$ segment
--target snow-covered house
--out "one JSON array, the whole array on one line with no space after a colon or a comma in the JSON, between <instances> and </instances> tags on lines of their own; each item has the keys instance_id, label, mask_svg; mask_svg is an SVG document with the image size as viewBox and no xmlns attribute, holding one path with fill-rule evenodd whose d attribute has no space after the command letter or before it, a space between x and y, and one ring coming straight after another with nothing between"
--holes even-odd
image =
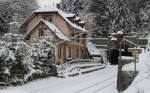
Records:
<instances>
[{"instance_id":1,"label":"snow-covered house","mask_svg":"<svg viewBox=\"0 0 150 93\"><path fill-rule=\"evenodd\" d=\"M23 31L25 34L24 38L26 42L27 42L31 45L34 43L38 42L41 38L46 37L53 43L55 47L55 51L56 63L60 64L64 63L67 58L76 59L81 59L86 58L88 57L88 53L85 45L86 45L85 39L81 39L86 37L86 30L83 28L84 24L84 20L83 22L80 18L73 14L70 14L66 13L59 9L53 6L48 6L48 7L37 9L39 10L34 11L32 15L28 18L25 21L21 27Z\"/></svg>"}]
</instances>

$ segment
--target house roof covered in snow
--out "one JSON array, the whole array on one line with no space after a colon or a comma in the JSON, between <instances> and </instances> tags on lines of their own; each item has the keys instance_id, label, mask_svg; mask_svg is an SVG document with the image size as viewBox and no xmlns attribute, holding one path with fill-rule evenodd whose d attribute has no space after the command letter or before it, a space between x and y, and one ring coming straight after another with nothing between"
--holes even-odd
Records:
<instances>
[{"instance_id":1,"label":"house roof covered in snow","mask_svg":"<svg viewBox=\"0 0 150 93\"><path fill-rule=\"evenodd\" d=\"M78 23L83 24L85 23L85 21L81 21Z\"/></svg>"},{"instance_id":2,"label":"house roof covered in snow","mask_svg":"<svg viewBox=\"0 0 150 93\"><path fill-rule=\"evenodd\" d=\"M53 12L51 13L55 12L59 14L69 25L76 29L79 29L74 31L79 31L77 30L84 32L85 32L87 31L83 28L72 22L68 19L68 17L72 17L76 15L69 13L67 13L59 9L54 6L46 6L48 7L39 8L38 10L34 11L32 15L23 23L23 26L26 22L27 24L31 19L32 21L32 19L35 15L37 13L49 13Z\"/></svg>"},{"instance_id":3,"label":"house roof covered in snow","mask_svg":"<svg viewBox=\"0 0 150 93\"><path fill-rule=\"evenodd\" d=\"M42 21L50 28L48 29L52 29L50 30L54 32L52 33L56 33L54 34L59 38L63 40L69 40L64 34L57 26L56 28L56 25L51 22L50 22L43 20Z\"/></svg>"},{"instance_id":4,"label":"house roof covered in snow","mask_svg":"<svg viewBox=\"0 0 150 93\"><path fill-rule=\"evenodd\" d=\"M95 44L91 43L93 42L87 41L86 46L88 50L90 55L94 56L101 55L100 51L96 48Z\"/></svg>"},{"instance_id":5,"label":"house roof covered in snow","mask_svg":"<svg viewBox=\"0 0 150 93\"><path fill-rule=\"evenodd\" d=\"M30 32L26 33L25 37L23 38L25 39L29 38L27 37L30 36L41 23L44 23L59 39L60 39L68 41L66 40L70 41L69 40L64 34L63 31L62 31L54 24L45 20L41 20L38 25L33 28Z\"/></svg>"},{"instance_id":6,"label":"house roof covered in snow","mask_svg":"<svg viewBox=\"0 0 150 93\"><path fill-rule=\"evenodd\" d=\"M61 10L57 10L60 11L63 16L68 18L71 17L75 17L75 14L69 13L67 13Z\"/></svg>"},{"instance_id":7,"label":"house roof covered in snow","mask_svg":"<svg viewBox=\"0 0 150 93\"><path fill-rule=\"evenodd\" d=\"M59 9L53 6L46 6L41 8L40 8L34 11L34 13L41 13L44 12L42 13L49 12L57 12Z\"/></svg>"},{"instance_id":8,"label":"house roof covered in snow","mask_svg":"<svg viewBox=\"0 0 150 93\"><path fill-rule=\"evenodd\" d=\"M62 11L58 11L58 12L66 21L68 23L73 27L81 31L85 32L87 31L83 28L82 28L74 23L73 23L68 19L67 19L66 15L65 17Z\"/></svg>"},{"instance_id":9,"label":"house roof covered in snow","mask_svg":"<svg viewBox=\"0 0 150 93\"><path fill-rule=\"evenodd\" d=\"M77 17L74 19L75 21L80 20L80 17Z\"/></svg>"}]
</instances>

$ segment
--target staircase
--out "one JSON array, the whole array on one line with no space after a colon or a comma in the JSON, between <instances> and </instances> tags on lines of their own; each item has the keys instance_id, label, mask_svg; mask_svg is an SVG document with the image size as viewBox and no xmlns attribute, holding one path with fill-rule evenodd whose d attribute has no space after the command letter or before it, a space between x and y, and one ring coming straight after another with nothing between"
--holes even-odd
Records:
<instances>
[{"instance_id":1,"label":"staircase","mask_svg":"<svg viewBox=\"0 0 150 93\"><path fill-rule=\"evenodd\" d=\"M90 72L97 71L97 70L105 68L105 64L94 62L94 60L90 59L82 59L78 60L73 60L64 64L57 66L58 70L57 68L58 73L58 77L63 77L76 76L82 74L89 73Z\"/></svg>"}]
</instances>

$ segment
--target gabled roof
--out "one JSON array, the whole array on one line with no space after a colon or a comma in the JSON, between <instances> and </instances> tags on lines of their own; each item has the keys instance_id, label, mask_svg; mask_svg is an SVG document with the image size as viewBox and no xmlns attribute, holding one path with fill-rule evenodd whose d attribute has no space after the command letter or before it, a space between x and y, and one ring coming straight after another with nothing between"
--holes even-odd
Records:
<instances>
[{"instance_id":1,"label":"gabled roof","mask_svg":"<svg viewBox=\"0 0 150 93\"><path fill-rule=\"evenodd\" d=\"M69 18L70 17L74 17L76 15L74 14L70 14L72 13L64 15Z\"/></svg>"},{"instance_id":2,"label":"gabled roof","mask_svg":"<svg viewBox=\"0 0 150 93\"><path fill-rule=\"evenodd\" d=\"M62 11L58 11L58 12L64 19L64 20L74 28L78 29L84 32L85 32L87 31L83 28L82 28L79 26L73 23L68 19L67 19L66 15L65 17Z\"/></svg>"},{"instance_id":3,"label":"gabled roof","mask_svg":"<svg viewBox=\"0 0 150 93\"><path fill-rule=\"evenodd\" d=\"M71 22L68 18L69 17L73 17L74 15L75 14L70 14L58 9L59 8L57 8L53 6L46 6L48 7L41 8L33 12L33 14L22 24L25 25L23 24L30 22L28 21L32 20L32 18L36 15L34 14L45 13L51 13L55 12L59 14L68 24L74 28L79 30L83 32L85 32L87 31L83 28ZM33 15L34 15L34 16L33 17Z\"/></svg>"},{"instance_id":4,"label":"gabled roof","mask_svg":"<svg viewBox=\"0 0 150 93\"><path fill-rule=\"evenodd\" d=\"M46 24L49 28L49 29L54 32L52 33L56 33L54 34L59 38L63 40L69 40L64 34L57 26L56 28L56 25L51 22L50 22L43 20L41 21Z\"/></svg>"},{"instance_id":5,"label":"gabled roof","mask_svg":"<svg viewBox=\"0 0 150 93\"><path fill-rule=\"evenodd\" d=\"M42 13L49 12L57 12L58 10L59 9L53 6L45 6L47 7L40 8L37 10L33 12L36 13L41 13L44 12Z\"/></svg>"},{"instance_id":6,"label":"gabled roof","mask_svg":"<svg viewBox=\"0 0 150 93\"><path fill-rule=\"evenodd\" d=\"M56 25L50 22L43 20L41 20L38 25L37 25L29 32L25 35L24 39L25 39L33 33L38 26L42 23L44 23L56 36L60 39L64 40L69 41L69 40L64 34L57 26L56 28Z\"/></svg>"}]
</instances>

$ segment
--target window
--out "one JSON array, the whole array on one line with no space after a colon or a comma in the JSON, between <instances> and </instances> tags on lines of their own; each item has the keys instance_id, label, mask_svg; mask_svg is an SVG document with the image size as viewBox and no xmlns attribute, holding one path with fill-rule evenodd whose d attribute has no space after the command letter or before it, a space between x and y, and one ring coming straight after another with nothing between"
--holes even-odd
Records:
<instances>
[{"instance_id":1,"label":"window","mask_svg":"<svg viewBox=\"0 0 150 93\"><path fill-rule=\"evenodd\" d=\"M42 28L39 28L39 37L44 36L44 32Z\"/></svg>"},{"instance_id":2,"label":"window","mask_svg":"<svg viewBox=\"0 0 150 93\"><path fill-rule=\"evenodd\" d=\"M81 56L83 60L84 57L84 51L81 47Z\"/></svg>"},{"instance_id":3,"label":"window","mask_svg":"<svg viewBox=\"0 0 150 93\"><path fill-rule=\"evenodd\" d=\"M76 52L76 56L78 59L79 55L79 49L77 47Z\"/></svg>"},{"instance_id":4,"label":"window","mask_svg":"<svg viewBox=\"0 0 150 93\"><path fill-rule=\"evenodd\" d=\"M50 22L52 21L52 16L50 15L43 15L42 18L43 19Z\"/></svg>"},{"instance_id":5,"label":"window","mask_svg":"<svg viewBox=\"0 0 150 93\"><path fill-rule=\"evenodd\" d=\"M72 48L68 47L69 54L69 58L71 58L71 49Z\"/></svg>"},{"instance_id":6,"label":"window","mask_svg":"<svg viewBox=\"0 0 150 93\"><path fill-rule=\"evenodd\" d=\"M74 35L75 37L75 33L73 32L72 31L71 36L72 40L74 41L75 40Z\"/></svg>"},{"instance_id":7,"label":"window","mask_svg":"<svg viewBox=\"0 0 150 93\"><path fill-rule=\"evenodd\" d=\"M78 33L76 38L78 43L79 41L80 43L80 34Z\"/></svg>"},{"instance_id":8,"label":"window","mask_svg":"<svg viewBox=\"0 0 150 93\"><path fill-rule=\"evenodd\" d=\"M58 47L58 58L61 58L61 47L62 46Z\"/></svg>"},{"instance_id":9,"label":"window","mask_svg":"<svg viewBox=\"0 0 150 93\"><path fill-rule=\"evenodd\" d=\"M71 37L74 37L75 33L73 31L71 34Z\"/></svg>"},{"instance_id":10,"label":"window","mask_svg":"<svg viewBox=\"0 0 150 93\"><path fill-rule=\"evenodd\" d=\"M84 43L85 42L86 34L82 34L81 39L82 37L82 43Z\"/></svg>"},{"instance_id":11,"label":"window","mask_svg":"<svg viewBox=\"0 0 150 93\"><path fill-rule=\"evenodd\" d=\"M46 30L48 29L47 26L43 25L41 25L39 29L39 37L46 36L47 36L47 31Z\"/></svg>"},{"instance_id":12,"label":"window","mask_svg":"<svg viewBox=\"0 0 150 93\"><path fill-rule=\"evenodd\" d=\"M66 58L66 47L64 45L63 50L63 57Z\"/></svg>"}]
</instances>

